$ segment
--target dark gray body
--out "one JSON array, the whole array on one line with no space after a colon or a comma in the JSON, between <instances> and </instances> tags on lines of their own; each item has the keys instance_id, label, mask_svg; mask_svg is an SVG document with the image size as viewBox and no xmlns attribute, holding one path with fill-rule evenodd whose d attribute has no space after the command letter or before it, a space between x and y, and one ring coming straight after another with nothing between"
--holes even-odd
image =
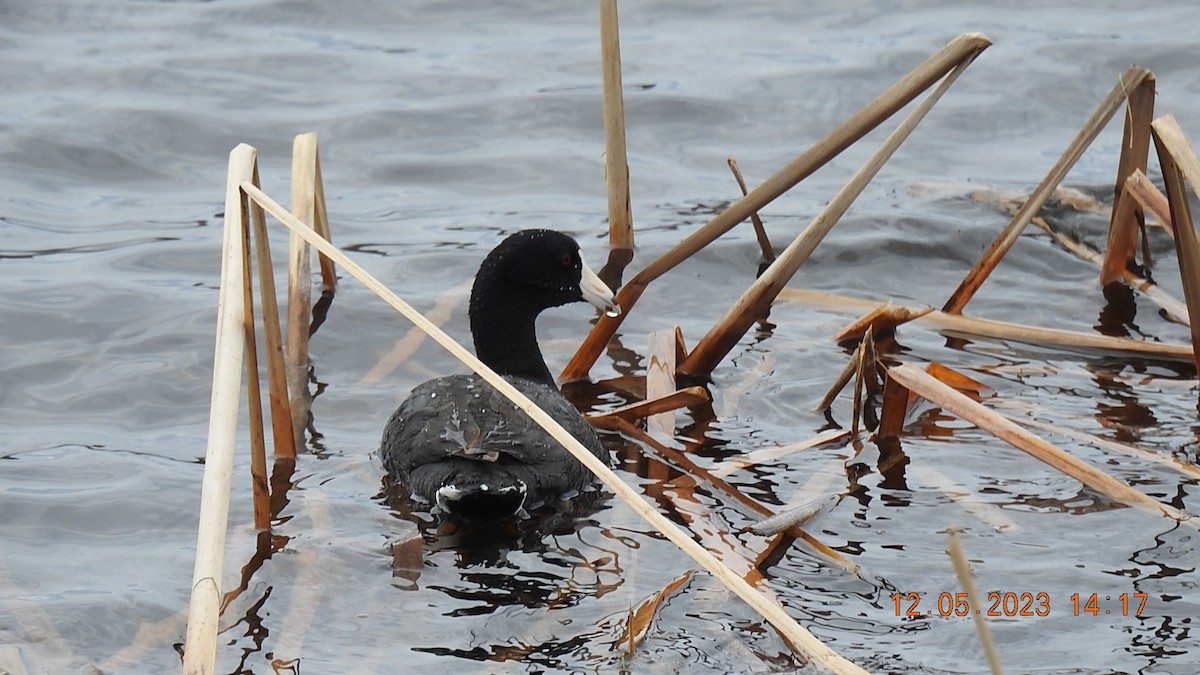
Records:
<instances>
[{"instance_id":1,"label":"dark gray body","mask_svg":"<svg viewBox=\"0 0 1200 675\"><path fill-rule=\"evenodd\" d=\"M392 415L384 431L381 448L383 462L390 474L419 500L435 503L437 491L447 485L484 485L494 493L523 482L524 508L531 509L570 493L583 490L593 483L593 474L536 423L481 378L472 374L438 378L419 385ZM609 459L592 427L554 386L512 376L505 378L551 416L596 456L607 464Z\"/></svg>"}]
</instances>

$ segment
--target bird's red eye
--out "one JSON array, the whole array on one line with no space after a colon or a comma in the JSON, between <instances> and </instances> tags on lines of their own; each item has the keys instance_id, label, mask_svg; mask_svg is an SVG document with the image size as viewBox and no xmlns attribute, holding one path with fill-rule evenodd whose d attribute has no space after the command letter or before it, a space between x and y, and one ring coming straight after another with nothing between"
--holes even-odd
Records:
<instances>
[{"instance_id":1,"label":"bird's red eye","mask_svg":"<svg viewBox=\"0 0 1200 675\"><path fill-rule=\"evenodd\" d=\"M563 267L569 267L573 266L573 257L568 253L563 253L560 259L560 262Z\"/></svg>"}]
</instances>

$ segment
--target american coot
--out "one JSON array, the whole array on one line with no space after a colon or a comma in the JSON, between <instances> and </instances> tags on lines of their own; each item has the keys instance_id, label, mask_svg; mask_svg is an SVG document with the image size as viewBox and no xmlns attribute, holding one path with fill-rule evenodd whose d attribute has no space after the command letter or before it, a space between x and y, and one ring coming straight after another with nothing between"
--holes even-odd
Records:
<instances>
[{"instance_id":1,"label":"american coot","mask_svg":"<svg viewBox=\"0 0 1200 675\"><path fill-rule=\"evenodd\" d=\"M436 505L440 511L465 520L476 521L503 518L584 489L592 483L592 473L538 425L479 376L472 374L437 378L418 385L392 415L382 435L381 453L386 469L418 501ZM558 389L540 351L535 334L535 320L543 309L584 300L609 311L617 309L612 293L581 258L578 244L570 236L550 230L523 230L508 237L484 259L474 281L469 304L470 325L477 357L547 412L596 456L607 462L608 457L593 429Z\"/></svg>"}]
</instances>

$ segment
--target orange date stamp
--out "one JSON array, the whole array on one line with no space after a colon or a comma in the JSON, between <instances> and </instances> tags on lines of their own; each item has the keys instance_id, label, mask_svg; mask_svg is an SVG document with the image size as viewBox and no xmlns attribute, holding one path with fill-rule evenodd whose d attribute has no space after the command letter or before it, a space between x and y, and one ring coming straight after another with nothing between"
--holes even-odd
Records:
<instances>
[{"instance_id":1,"label":"orange date stamp","mask_svg":"<svg viewBox=\"0 0 1200 675\"><path fill-rule=\"evenodd\" d=\"M1051 595L1046 592L1014 592L992 591L987 593L983 607L972 607L967 593L942 592L936 596L914 592L891 594L896 615L911 618L937 616L943 617L979 615L1010 618L1025 617L1048 617L1052 612ZM1145 609L1148 597L1146 593L1137 592L1111 595L1072 593L1069 598L1072 616L1097 616L1110 615L1139 617Z\"/></svg>"}]
</instances>

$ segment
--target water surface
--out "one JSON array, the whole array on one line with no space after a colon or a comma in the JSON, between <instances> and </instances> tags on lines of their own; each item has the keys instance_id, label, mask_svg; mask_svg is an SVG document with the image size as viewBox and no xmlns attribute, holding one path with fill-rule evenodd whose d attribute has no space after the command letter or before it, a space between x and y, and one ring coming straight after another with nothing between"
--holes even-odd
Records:
<instances>
[{"instance_id":1,"label":"water surface","mask_svg":"<svg viewBox=\"0 0 1200 675\"><path fill-rule=\"evenodd\" d=\"M241 141L259 148L264 188L285 198L293 135L319 132L334 240L419 309L449 303L448 332L465 341L464 282L501 235L526 226L571 231L595 266L606 255L603 149L595 7L585 3L181 2L54 2L0 2L0 493L0 644L17 646L31 672L163 673L176 670L191 576L208 411L226 156ZM964 75L795 278L795 287L938 306L1008 217L969 192L1032 189L1130 63L1158 74L1158 109L1200 137L1200 69L1188 30L1200 16L1188 3L923 3L648 2L621 7L637 270L738 196L724 159L734 154L752 184L766 177L959 32L984 31L996 42ZM390 544L410 528L382 495L382 469L373 453L387 415L416 382L459 367L431 344L394 369L379 365L410 326L354 281L344 279L329 317L311 345L319 387L312 431L264 561L250 522L247 460L237 463L226 584L251 560L255 571L224 615L217 672L615 672L622 663L615 647L629 608L695 565L615 500L507 548L477 549L432 536L417 580L394 575ZM897 448L872 444L819 446L728 478L748 494L775 508L798 494L833 498L812 531L862 568L848 575L799 545L784 547L762 582L803 625L852 661L877 672L985 672L972 622L959 617L898 617L892 593L923 593L922 609L958 586L945 553L947 527L959 526L981 590L1050 595L1049 616L1000 618L991 627L1009 672L1195 672L1195 531L1115 504L969 425L925 407ZM1197 459L1196 378L1191 367L984 342L953 343L915 326L898 336L909 362L943 361L990 385L1003 410L1185 459ZM772 327L747 336L713 376L714 421L699 424L682 415L677 440L705 467L729 455L806 440L828 424L813 408L847 358L828 337L854 316L785 302L771 312ZM629 666L631 672L792 672L804 666L750 608L701 573L666 605ZM680 326L693 345L753 278L757 255L751 230L740 228L650 288L620 332L623 348L601 357L593 378L641 372L648 333ZM970 305L974 315L1088 331L1106 308L1092 268L1031 229ZM734 532L752 521L725 496L664 486L677 472L634 443L611 438L624 477L679 521L695 520L700 538L738 570L763 542ZM883 137L881 129L762 213L779 248L800 231ZM1197 512L1196 484L1167 469L1068 438L1049 439L1166 503ZM1071 173L1068 184L1110 196L1121 132L1113 123ZM586 330L590 310L578 305L549 312L539 325L549 363L563 365ZM1072 614L1071 594L1148 594L1144 616ZM1130 334L1181 343L1189 335L1139 298ZM1071 221L1086 241L1103 244L1104 218L1086 214ZM1178 293L1173 257L1158 237L1161 284ZM849 424L849 402L840 399L834 420Z\"/></svg>"}]
</instances>

